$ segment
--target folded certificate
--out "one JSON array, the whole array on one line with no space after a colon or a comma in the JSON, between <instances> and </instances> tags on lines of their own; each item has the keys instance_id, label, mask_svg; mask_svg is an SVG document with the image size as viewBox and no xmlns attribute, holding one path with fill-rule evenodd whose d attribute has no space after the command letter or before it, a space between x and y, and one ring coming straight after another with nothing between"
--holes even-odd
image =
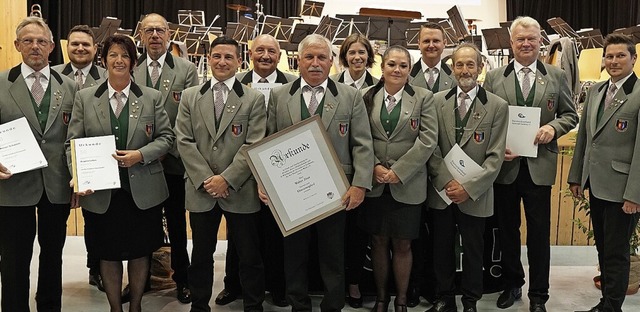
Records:
<instances>
[{"instance_id":1,"label":"folded certificate","mask_svg":"<svg viewBox=\"0 0 640 312\"><path fill-rule=\"evenodd\" d=\"M0 163L4 165L12 174L15 174L41 168L49 166L41 150L25 117L16 120L0 125Z\"/></svg>"},{"instance_id":2,"label":"folded certificate","mask_svg":"<svg viewBox=\"0 0 640 312\"><path fill-rule=\"evenodd\" d=\"M262 93L265 97L265 105L268 105L270 90L278 86L283 85L280 83L253 83L249 86L251 86L251 88Z\"/></svg>"},{"instance_id":3,"label":"folded certificate","mask_svg":"<svg viewBox=\"0 0 640 312\"><path fill-rule=\"evenodd\" d=\"M534 158L537 157L538 147L534 143L537 132L540 126L540 117L541 111L540 107L509 106L509 121L506 145L506 147L510 149L512 153L517 155Z\"/></svg>"},{"instance_id":4,"label":"folded certificate","mask_svg":"<svg viewBox=\"0 0 640 312\"><path fill-rule=\"evenodd\" d=\"M95 191L99 190L120 188L120 183L119 170L117 162L112 155L116 153L115 138L112 134L107 136L91 137L75 139L71 140L72 169L74 186L74 192L85 191L89 189Z\"/></svg>"},{"instance_id":5,"label":"folded certificate","mask_svg":"<svg viewBox=\"0 0 640 312\"><path fill-rule=\"evenodd\" d=\"M483 171L483 168L472 159L462 150L458 144L455 144L449 152L444 158L444 162L449 172L452 174L453 178L461 184L463 184L478 175ZM444 189L438 193L447 204L448 205L452 203L452 202L447 196Z\"/></svg>"}]
</instances>

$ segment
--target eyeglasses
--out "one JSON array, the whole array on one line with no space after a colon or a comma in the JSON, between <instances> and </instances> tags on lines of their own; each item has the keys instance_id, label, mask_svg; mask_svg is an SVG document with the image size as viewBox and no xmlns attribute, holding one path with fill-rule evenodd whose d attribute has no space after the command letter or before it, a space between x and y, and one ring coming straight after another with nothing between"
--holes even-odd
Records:
<instances>
[{"instance_id":1,"label":"eyeglasses","mask_svg":"<svg viewBox=\"0 0 640 312\"><path fill-rule=\"evenodd\" d=\"M44 47L45 47L51 43L49 40L43 39L20 39L19 42L24 45L27 46L31 46L35 41L39 46Z\"/></svg>"},{"instance_id":2,"label":"eyeglasses","mask_svg":"<svg viewBox=\"0 0 640 312\"><path fill-rule=\"evenodd\" d=\"M165 34L167 30L166 28L156 27L150 27L148 28L144 28L143 30L146 35L153 35L154 31L155 32L159 35L163 35Z\"/></svg>"}]
</instances>

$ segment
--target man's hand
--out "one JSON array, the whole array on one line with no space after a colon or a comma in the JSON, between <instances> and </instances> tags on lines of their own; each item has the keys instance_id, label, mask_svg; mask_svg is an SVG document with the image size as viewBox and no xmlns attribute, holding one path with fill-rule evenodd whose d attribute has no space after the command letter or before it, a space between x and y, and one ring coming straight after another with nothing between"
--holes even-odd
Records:
<instances>
[{"instance_id":1,"label":"man's hand","mask_svg":"<svg viewBox=\"0 0 640 312\"><path fill-rule=\"evenodd\" d=\"M459 182L455 180L450 180L445 187L445 192L447 196L451 200L456 204L460 204L470 198L468 194L464 188Z\"/></svg>"},{"instance_id":2,"label":"man's hand","mask_svg":"<svg viewBox=\"0 0 640 312\"><path fill-rule=\"evenodd\" d=\"M13 175L12 174L5 166L0 163L0 180L4 180L9 178Z\"/></svg>"},{"instance_id":3,"label":"man's hand","mask_svg":"<svg viewBox=\"0 0 640 312\"><path fill-rule=\"evenodd\" d=\"M357 207L361 204L364 199L365 189L360 187L354 186L350 186L346 193L342 198L342 202L343 206L345 206L347 211L353 209Z\"/></svg>"},{"instance_id":4,"label":"man's hand","mask_svg":"<svg viewBox=\"0 0 640 312\"><path fill-rule=\"evenodd\" d=\"M381 184L388 183L384 181L386 175L389 171L389 169L380 164L379 164L374 167L374 173L373 171L374 178L377 183Z\"/></svg>"},{"instance_id":5,"label":"man's hand","mask_svg":"<svg viewBox=\"0 0 640 312\"><path fill-rule=\"evenodd\" d=\"M584 197L584 192L579 184L570 184L569 190L570 190L573 196L574 197L578 199L583 199Z\"/></svg>"},{"instance_id":6,"label":"man's hand","mask_svg":"<svg viewBox=\"0 0 640 312\"><path fill-rule=\"evenodd\" d=\"M228 185L226 181L222 176L218 175L213 176L208 178L204 181L204 188L206 192L210 195L215 198L226 198L229 194Z\"/></svg>"},{"instance_id":7,"label":"man's hand","mask_svg":"<svg viewBox=\"0 0 640 312\"><path fill-rule=\"evenodd\" d=\"M385 183L395 184L400 182L400 180L393 170L390 169L385 175L384 178Z\"/></svg>"},{"instance_id":8,"label":"man's hand","mask_svg":"<svg viewBox=\"0 0 640 312\"><path fill-rule=\"evenodd\" d=\"M259 198L265 205L269 205L269 199L267 195L262 188L258 187L258 194Z\"/></svg>"},{"instance_id":9,"label":"man's hand","mask_svg":"<svg viewBox=\"0 0 640 312\"><path fill-rule=\"evenodd\" d=\"M550 142L554 139L555 135L555 130L552 126L548 125L542 125L544 126L540 127L536 135L534 142L534 144L538 145L541 144L546 144Z\"/></svg>"},{"instance_id":10,"label":"man's hand","mask_svg":"<svg viewBox=\"0 0 640 312\"><path fill-rule=\"evenodd\" d=\"M629 201L625 200L622 208L625 213L630 214L636 213L640 212L640 205L636 203Z\"/></svg>"},{"instance_id":11,"label":"man's hand","mask_svg":"<svg viewBox=\"0 0 640 312\"><path fill-rule=\"evenodd\" d=\"M504 161L511 161L516 158L520 156L516 154L513 154L509 148L506 148L505 151L505 156Z\"/></svg>"}]
</instances>

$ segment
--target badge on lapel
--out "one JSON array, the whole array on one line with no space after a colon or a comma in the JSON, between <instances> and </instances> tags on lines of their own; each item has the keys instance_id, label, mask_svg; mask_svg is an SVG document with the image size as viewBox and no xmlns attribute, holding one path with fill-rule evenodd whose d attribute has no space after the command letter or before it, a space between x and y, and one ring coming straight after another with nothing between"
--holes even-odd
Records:
<instances>
[{"instance_id":1,"label":"badge on lapel","mask_svg":"<svg viewBox=\"0 0 640 312\"><path fill-rule=\"evenodd\" d=\"M181 99L181 93L183 92L174 92L176 91L172 92L173 98L176 103L179 103Z\"/></svg>"},{"instance_id":2,"label":"badge on lapel","mask_svg":"<svg viewBox=\"0 0 640 312\"><path fill-rule=\"evenodd\" d=\"M231 129L231 131L234 137L236 137L240 136L243 132L243 128L242 124L232 124Z\"/></svg>"},{"instance_id":3,"label":"badge on lapel","mask_svg":"<svg viewBox=\"0 0 640 312\"><path fill-rule=\"evenodd\" d=\"M549 111L553 111L555 107L555 99L548 99L547 103L547 107Z\"/></svg>"},{"instance_id":4,"label":"badge on lapel","mask_svg":"<svg viewBox=\"0 0 640 312\"><path fill-rule=\"evenodd\" d=\"M68 126L70 121L71 116L71 112L69 111L63 111L62 114L62 119L65 126Z\"/></svg>"},{"instance_id":5,"label":"badge on lapel","mask_svg":"<svg viewBox=\"0 0 640 312\"><path fill-rule=\"evenodd\" d=\"M418 129L419 123L418 118L411 118L410 121L410 125L412 130L415 131Z\"/></svg>"},{"instance_id":6,"label":"badge on lapel","mask_svg":"<svg viewBox=\"0 0 640 312\"><path fill-rule=\"evenodd\" d=\"M349 130L349 123L339 123L339 132L340 136L344 137L348 132Z\"/></svg>"},{"instance_id":7,"label":"badge on lapel","mask_svg":"<svg viewBox=\"0 0 640 312\"><path fill-rule=\"evenodd\" d=\"M617 119L616 122L615 127L617 132L624 132L627 130L628 126L628 120Z\"/></svg>"},{"instance_id":8,"label":"badge on lapel","mask_svg":"<svg viewBox=\"0 0 640 312\"><path fill-rule=\"evenodd\" d=\"M475 143L479 144L483 143L485 139L485 135L484 131L475 131L473 136Z\"/></svg>"},{"instance_id":9,"label":"badge on lapel","mask_svg":"<svg viewBox=\"0 0 640 312\"><path fill-rule=\"evenodd\" d=\"M154 125L153 123L149 123L145 125L145 132L148 138L151 138L154 131Z\"/></svg>"}]
</instances>

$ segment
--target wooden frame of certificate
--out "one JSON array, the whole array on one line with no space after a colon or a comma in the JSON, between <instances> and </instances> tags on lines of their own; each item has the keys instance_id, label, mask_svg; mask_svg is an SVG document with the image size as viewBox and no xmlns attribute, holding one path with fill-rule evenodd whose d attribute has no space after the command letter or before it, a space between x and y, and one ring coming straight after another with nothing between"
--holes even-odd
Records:
<instances>
[{"instance_id":1,"label":"wooden frame of certificate","mask_svg":"<svg viewBox=\"0 0 640 312\"><path fill-rule=\"evenodd\" d=\"M320 117L316 115L280 131L242 150L260 187L268 195L270 202L269 206L284 236L290 235L331 215L344 209L341 198L350 186L324 127Z\"/></svg>"}]
</instances>

